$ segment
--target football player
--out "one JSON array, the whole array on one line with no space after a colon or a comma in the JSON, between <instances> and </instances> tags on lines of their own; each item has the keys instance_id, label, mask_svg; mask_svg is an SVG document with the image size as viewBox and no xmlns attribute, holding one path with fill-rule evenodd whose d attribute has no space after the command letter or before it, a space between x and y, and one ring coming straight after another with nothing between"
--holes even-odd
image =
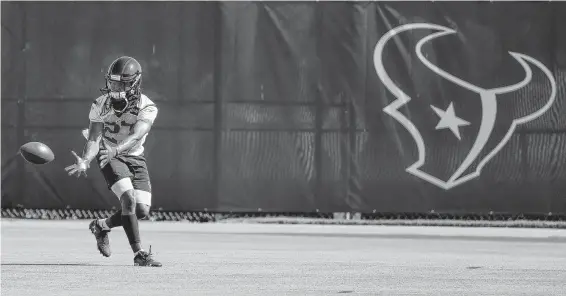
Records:
<instances>
[{"instance_id":1,"label":"football player","mask_svg":"<svg viewBox=\"0 0 566 296\"><path fill-rule=\"evenodd\" d=\"M109 218L93 220L88 227L96 239L98 249L103 256L109 257L111 253L108 234L112 228L123 226L134 254L134 266L153 266L160 267L161 263L154 260L152 254L142 249L138 225L138 220L148 216L151 204L151 184L145 159L143 154L145 141L159 110L148 97L140 92L142 70L141 66L134 58L123 56L112 62L105 77L106 87L101 89L102 95L93 102L90 109L89 117L90 123L88 131L87 140L82 156L78 156L75 152L71 151L76 159L76 163L65 168L70 177L75 174L79 177L87 171L92 160L97 156L97 162L109 188L121 202L121 209Z\"/></svg>"}]
</instances>

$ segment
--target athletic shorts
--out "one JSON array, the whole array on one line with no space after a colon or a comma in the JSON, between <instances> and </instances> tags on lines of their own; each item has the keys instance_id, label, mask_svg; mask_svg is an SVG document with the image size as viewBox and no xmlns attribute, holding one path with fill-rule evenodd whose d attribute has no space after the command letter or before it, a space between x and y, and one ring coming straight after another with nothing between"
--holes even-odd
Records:
<instances>
[{"instance_id":1,"label":"athletic shorts","mask_svg":"<svg viewBox=\"0 0 566 296\"><path fill-rule=\"evenodd\" d=\"M108 188L116 194L119 199L125 190L134 189L136 197L136 201L146 204L151 205L151 183L145 158L142 156L120 155L110 160L101 171L106 181ZM99 155L97 157L97 162L100 168Z\"/></svg>"}]
</instances>

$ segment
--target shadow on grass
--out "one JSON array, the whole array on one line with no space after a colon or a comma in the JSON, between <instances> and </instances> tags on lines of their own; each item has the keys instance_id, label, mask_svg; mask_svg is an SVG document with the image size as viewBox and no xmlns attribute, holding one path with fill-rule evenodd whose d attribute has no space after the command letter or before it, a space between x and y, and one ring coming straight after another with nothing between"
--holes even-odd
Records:
<instances>
[{"instance_id":1,"label":"shadow on grass","mask_svg":"<svg viewBox=\"0 0 566 296\"><path fill-rule=\"evenodd\" d=\"M115 267L134 266L132 265L114 265L102 264L82 263L1 263L0 265L3 266L98 266L111 267Z\"/></svg>"}]
</instances>

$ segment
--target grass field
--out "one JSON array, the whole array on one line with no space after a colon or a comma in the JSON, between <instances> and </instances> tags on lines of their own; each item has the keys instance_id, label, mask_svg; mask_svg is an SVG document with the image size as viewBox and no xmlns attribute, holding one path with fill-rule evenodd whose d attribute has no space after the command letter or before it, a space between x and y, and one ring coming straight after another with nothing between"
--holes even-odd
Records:
<instances>
[{"instance_id":1,"label":"grass field","mask_svg":"<svg viewBox=\"0 0 566 296\"><path fill-rule=\"evenodd\" d=\"M566 295L566 230L371 226L274 225L256 224L198 224L163 222L141 222L142 239L146 247L150 244L156 256L165 266L161 268L146 268L134 267L126 237L121 227L111 232L112 258L103 258L96 249L94 239L87 228L89 221L52 221L3 219L1 227L1 296L52 295L324 295L538 295Z\"/></svg>"}]
</instances>

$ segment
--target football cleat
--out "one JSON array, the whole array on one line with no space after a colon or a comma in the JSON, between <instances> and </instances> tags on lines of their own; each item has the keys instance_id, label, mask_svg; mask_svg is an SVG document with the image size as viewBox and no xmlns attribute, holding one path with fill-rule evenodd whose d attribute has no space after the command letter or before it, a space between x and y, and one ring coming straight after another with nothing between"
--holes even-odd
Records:
<instances>
[{"instance_id":1,"label":"football cleat","mask_svg":"<svg viewBox=\"0 0 566 296\"><path fill-rule=\"evenodd\" d=\"M150 248L149 252L143 251L143 250L138 252L138 253L134 258L134 265L137 266L161 267L162 265L161 263L154 260L151 251L151 245Z\"/></svg>"},{"instance_id":2,"label":"football cleat","mask_svg":"<svg viewBox=\"0 0 566 296\"><path fill-rule=\"evenodd\" d=\"M90 223L89 228L94 236L95 236L97 243L97 247L99 251L102 255L106 257L110 257L111 253L110 247L109 244L109 238L108 233L111 231L107 230L103 230L99 224L98 224L96 219Z\"/></svg>"}]
</instances>

